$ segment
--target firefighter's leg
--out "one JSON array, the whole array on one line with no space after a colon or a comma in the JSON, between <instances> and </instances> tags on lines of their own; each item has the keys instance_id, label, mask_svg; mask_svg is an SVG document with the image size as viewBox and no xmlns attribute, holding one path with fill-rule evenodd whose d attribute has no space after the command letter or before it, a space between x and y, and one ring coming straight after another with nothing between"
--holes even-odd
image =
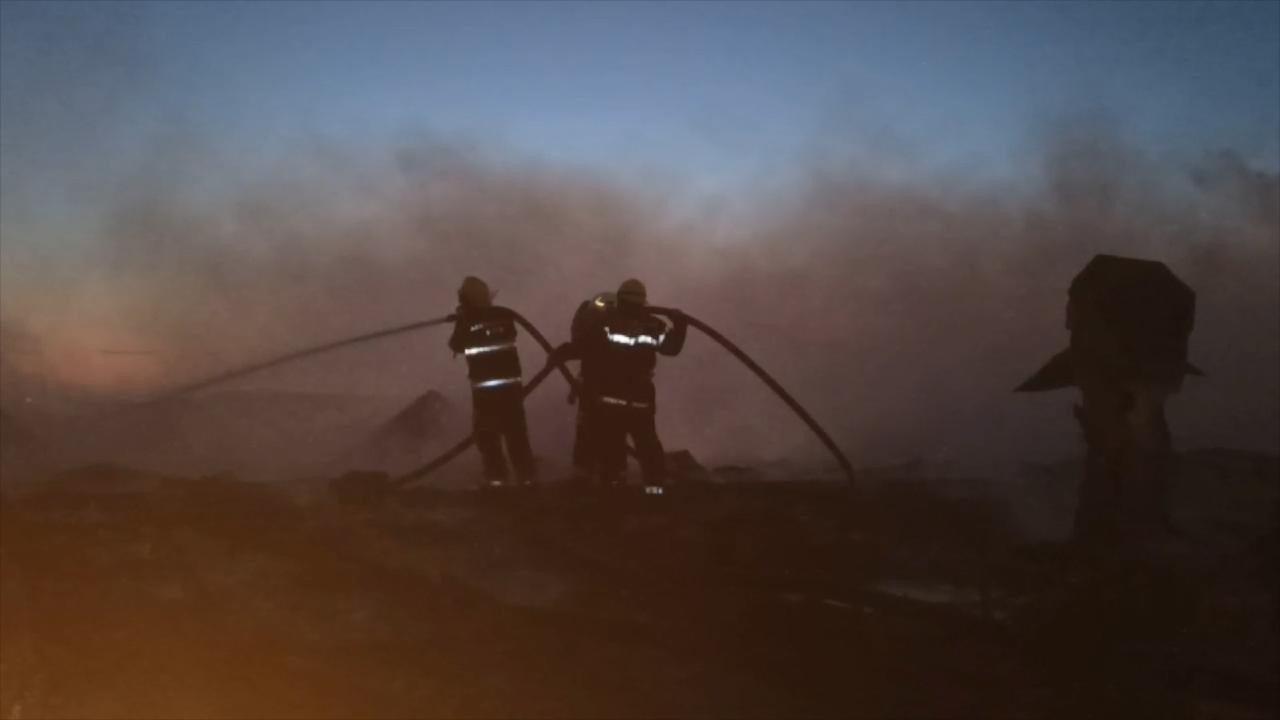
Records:
<instances>
[{"instance_id":1,"label":"firefighter's leg","mask_svg":"<svg viewBox=\"0 0 1280 720\"><path fill-rule=\"evenodd\" d=\"M579 402L575 431L572 460L573 460L575 482L586 482L599 472L596 444L592 435L594 419L590 407L590 400L582 398Z\"/></svg>"},{"instance_id":2,"label":"firefighter's leg","mask_svg":"<svg viewBox=\"0 0 1280 720\"><path fill-rule=\"evenodd\" d=\"M506 481L508 470L502 447L502 425L501 408L482 390L474 393L473 433L477 448L481 454L485 479L492 482Z\"/></svg>"},{"instance_id":3,"label":"firefighter's leg","mask_svg":"<svg viewBox=\"0 0 1280 720\"><path fill-rule=\"evenodd\" d=\"M634 442L645 485L652 487L660 487L665 485L665 452L656 432L655 413L651 410L631 410L629 420L629 432Z\"/></svg>"},{"instance_id":4,"label":"firefighter's leg","mask_svg":"<svg viewBox=\"0 0 1280 720\"><path fill-rule=\"evenodd\" d=\"M521 393L517 390L508 393L503 414L506 448L517 478L523 482L532 482L536 474L536 467L528 435L526 417Z\"/></svg>"},{"instance_id":5,"label":"firefighter's leg","mask_svg":"<svg viewBox=\"0 0 1280 720\"><path fill-rule=\"evenodd\" d=\"M598 464L600 481L605 484L615 484L625 482L626 462L626 440L627 430L625 410L606 406L599 406L589 414L595 421L589 435L594 441L594 455Z\"/></svg>"}]
</instances>

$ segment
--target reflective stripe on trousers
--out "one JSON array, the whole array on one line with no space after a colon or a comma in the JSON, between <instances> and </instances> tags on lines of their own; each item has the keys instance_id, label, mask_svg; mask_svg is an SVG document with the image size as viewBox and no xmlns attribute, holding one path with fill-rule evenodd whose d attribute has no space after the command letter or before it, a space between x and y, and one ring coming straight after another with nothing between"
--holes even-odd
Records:
<instances>
[{"instance_id":1,"label":"reflective stripe on trousers","mask_svg":"<svg viewBox=\"0 0 1280 720\"><path fill-rule=\"evenodd\" d=\"M651 407L650 403L630 401L624 399L605 396L599 396L599 401L604 404L625 407L629 407L639 409L646 409Z\"/></svg>"}]
</instances>

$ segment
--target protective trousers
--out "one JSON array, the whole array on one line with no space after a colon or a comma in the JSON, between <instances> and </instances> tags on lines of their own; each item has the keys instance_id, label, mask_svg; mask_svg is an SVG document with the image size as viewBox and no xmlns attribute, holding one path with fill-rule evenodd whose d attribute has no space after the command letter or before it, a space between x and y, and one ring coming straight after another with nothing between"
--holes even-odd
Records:
<instances>
[{"instance_id":1,"label":"protective trousers","mask_svg":"<svg viewBox=\"0 0 1280 720\"><path fill-rule=\"evenodd\" d=\"M598 476L602 471L600 457L599 440L597 436L598 428L598 421L594 413L595 407L591 398L581 398L578 407L572 458L575 471L580 478L585 480Z\"/></svg>"},{"instance_id":2,"label":"protective trousers","mask_svg":"<svg viewBox=\"0 0 1280 720\"><path fill-rule=\"evenodd\" d=\"M517 479L531 480L536 472L528 434L521 387L519 383L492 388L473 388L473 431L476 444L482 456L485 479L493 480L505 480L508 476L507 460L503 452L503 440Z\"/></svg>"},{"instance_id":3,"label":"protective trousers","mask_svg":"<svg viewBox=\"0 0 1280 720\"><path fill-rule=\"evenodd\" d=\"M603 474L610 479L620 478L626 468L626 441L629 436L634 444L644 481L648 485L663 485L665 481L665 452L656 432L655 413L652 408L636 408L603 404L597 406L592 412L596 419L594 434L599 443L600 460Z\"/></svg>"}]
</instances>

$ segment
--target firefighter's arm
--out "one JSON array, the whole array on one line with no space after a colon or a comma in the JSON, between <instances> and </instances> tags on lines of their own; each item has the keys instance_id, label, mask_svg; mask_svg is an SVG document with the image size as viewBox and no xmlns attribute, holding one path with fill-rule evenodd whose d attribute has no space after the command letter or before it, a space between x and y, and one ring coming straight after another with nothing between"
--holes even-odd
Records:
<instances>
[{"instance_id":1,"label":"firefighter's arm","mask_svg":"<svg viewBox=\"0 0 1280 720\"><path fill-rule=\"evenodd\" d=\"M465 327L468 322L459 307L453 331L448 341L448 346L455 355L462 352L465 348L463 340Z\"/></svg>"},{"instance_id":2,"label":"firefighter's arm","mask_svg":"<svg viewBox=\"0 0 1280 720\"><path fill-rule=\"evenodd\" d=\"M572 360L580 360L582 354L578 344L571 342L565 342L555 348L549 356L548 361L555 364L560 364Z\"/></svg>"},{"instance_id":3,"label":"firefighter's arm","mask_svg":"<svg viewBox=\"0 0 1280 720\"><path fill-rule=\"evenodd\" d=\"M681 352L687 336L688 322L686 316L677 310L671 314L673 325L667 332L658 348L658 353L669 356L676 356Z\"/></svg>"},{"instance_id":4,"label":"firefighter's arm","mask_svg":"<svg viewBox=\"0 0 1280 720\"><path fill-rule=\"evenodd\" d=\"M561 365L570 360L581 360L581 351L577 344L570 342L565 342L553 349L549 355L547 362L550 364ZM579 377L577 382L572 386L567 399L569 404L574 404L578 397L578 391L581 380Z\"/></svg>"}]
</instances>

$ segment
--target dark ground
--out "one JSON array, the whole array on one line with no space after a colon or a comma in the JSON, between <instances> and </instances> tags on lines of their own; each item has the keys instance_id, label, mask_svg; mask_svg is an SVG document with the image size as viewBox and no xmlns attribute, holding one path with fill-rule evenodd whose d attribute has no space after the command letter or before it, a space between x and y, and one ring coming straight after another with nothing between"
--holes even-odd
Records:
<instances>
[{"instance_id":1,"label":"dark ground","mask_svg":"<svg viewBox=\"0 0 1280 720\"><path fill-rule=\"evenodd\" d=\"M1127 559L1114 554L1089 565L1059 546L1020 542L999 508L986 501L943 498L916 481L887 483L855 493L825 483L688 484L659 500L631 492L578 494L561 487L493 494L414 491L374 506L336 505L317 483L270 487L226 478L179 479L98 466L6 494L3 502L1 712L5 718L139 717L352 718L397 717L1273 717L1277 710L1276 536L1273 529L1216 554L1184 539Z\"/></svg>"}]
</instances>

